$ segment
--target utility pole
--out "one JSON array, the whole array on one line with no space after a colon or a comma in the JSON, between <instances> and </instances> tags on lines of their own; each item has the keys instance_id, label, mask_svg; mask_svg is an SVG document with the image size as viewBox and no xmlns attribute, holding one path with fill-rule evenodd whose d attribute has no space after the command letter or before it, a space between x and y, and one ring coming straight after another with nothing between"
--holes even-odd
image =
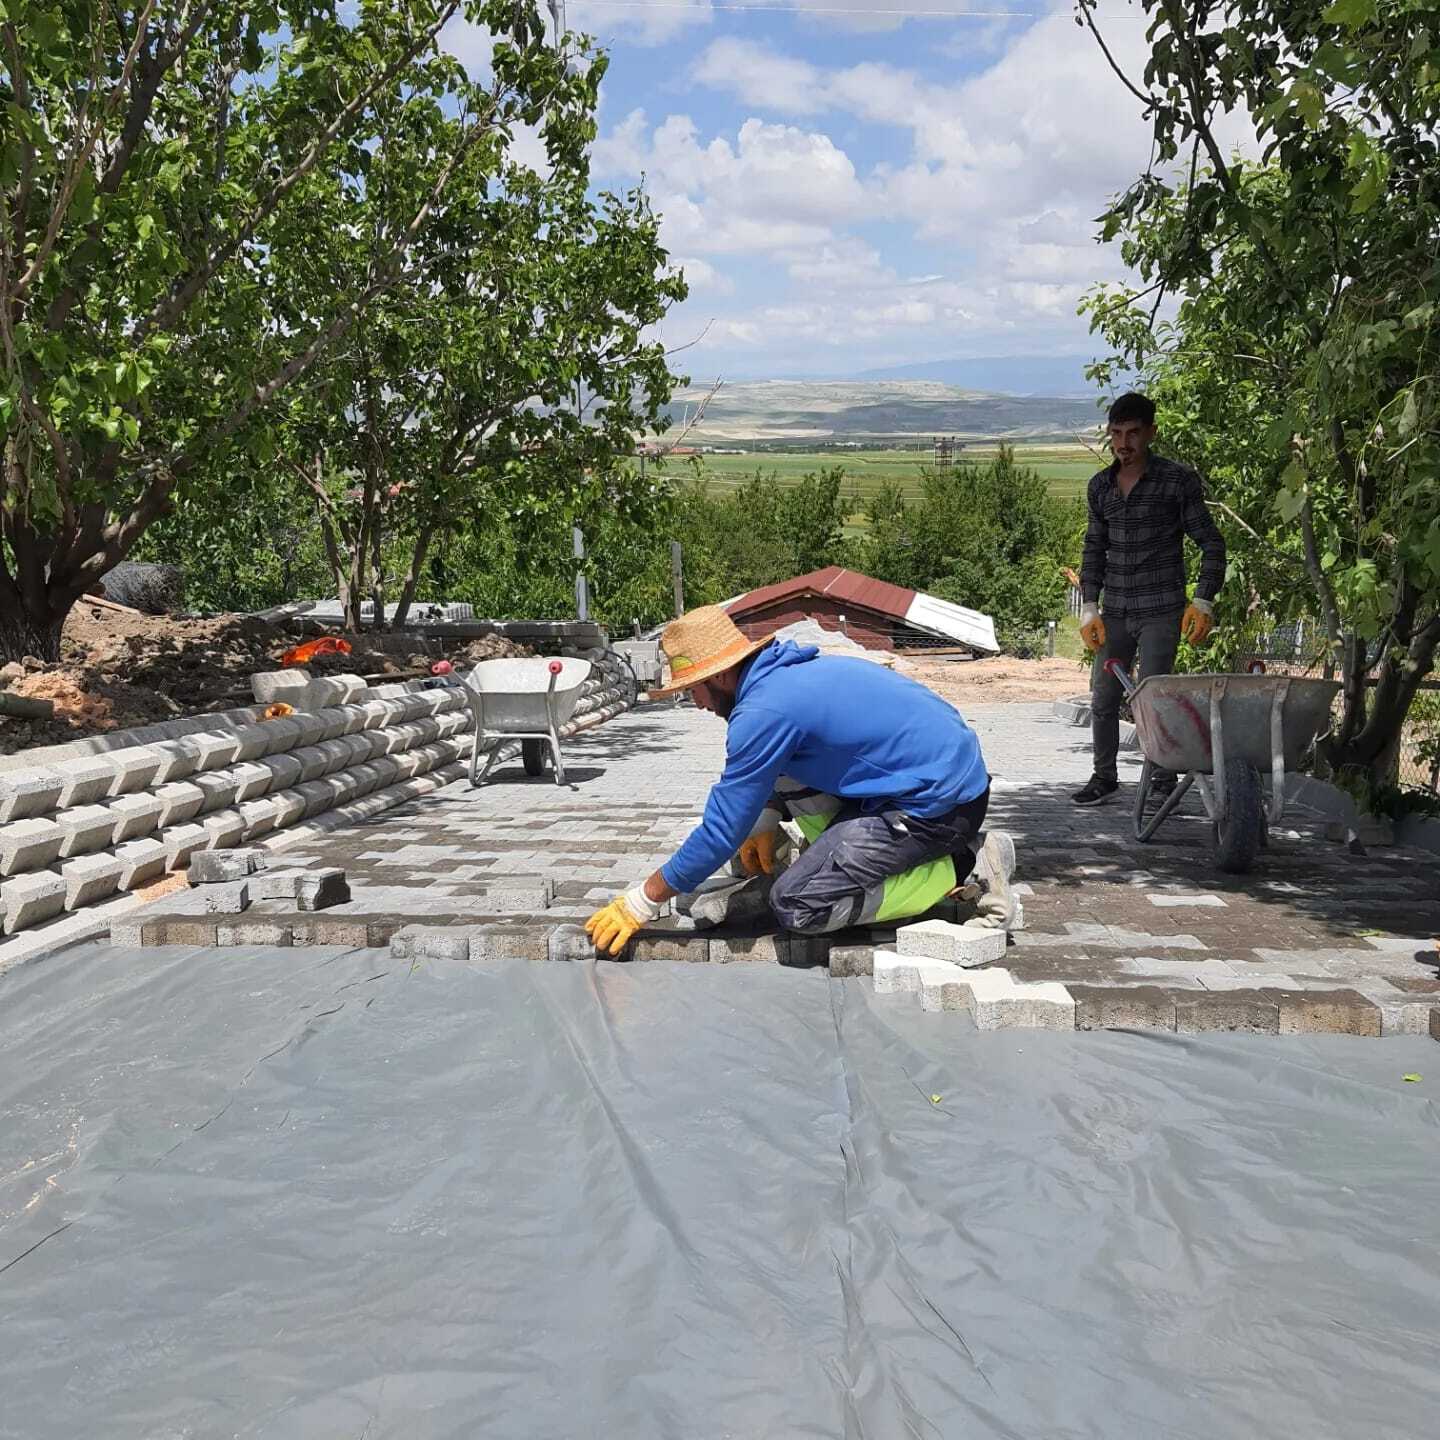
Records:
<instances>
[{"instance_id":1,"label":"utility pole","mask_svg":"<svg viewBox=\"0 0 1440 1440\"><path fill-rule=\"evenodd\" d=\"M679 541L671 541L671 563L675 613L677 618L683 615L685 607L684 597L683 564L682 548Z\"/></svg>"},{"instance_id":2,"label":"utility pole","mask_svg":"<svg viewBox=\"0 0 1440 1440\"><path fill-rule=\"evenodd\" d=\"M589 600L588 581L583 568L583 563L585 556L585 546L583 533L579 525L572 528L573 553L577 564L575 579L575 592L577 612L577 618L582 621L589 621Z\"/></svg>"}]
</instances>

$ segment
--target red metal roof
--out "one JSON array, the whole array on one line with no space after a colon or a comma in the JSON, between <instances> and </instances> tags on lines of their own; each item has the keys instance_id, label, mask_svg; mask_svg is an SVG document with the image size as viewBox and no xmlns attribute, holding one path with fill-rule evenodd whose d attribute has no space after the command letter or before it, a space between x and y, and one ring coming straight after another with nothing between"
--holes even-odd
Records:
<instances>
[{"instance_id":1,"label":"red metal roof","mask_svg":"<svg viewBox=\"0 0 1440 1440\"><path fill-rule=\"evenodd\" d=\"M773 604L778 601L806 594L822 595L895 617L902 621L916 598L916 591L896 586L838 566L831 566L752 591L730 603L727 607L732 616L738 617Z\"/></svg>"}]
</instances>

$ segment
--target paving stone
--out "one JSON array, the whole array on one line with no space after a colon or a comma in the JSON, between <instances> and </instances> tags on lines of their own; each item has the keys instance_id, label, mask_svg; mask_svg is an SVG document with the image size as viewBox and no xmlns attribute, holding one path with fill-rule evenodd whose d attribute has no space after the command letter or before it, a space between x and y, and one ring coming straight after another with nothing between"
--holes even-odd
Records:
<instances>
[{"instance_id":1,"label":"paving stone","mask_svg":"<svg viewBox=\"0 0 1440 1440\"><path fill-rule=\"evenodd\" d=\"M255 793L269 793L288 789L301 782L303 769L302 763L293 752L270 755L256 763L257 767L262 768L268 772L270 780L264 791L256 791Z\"/></svg>"},{"instance_id":2,"label":"paving stone","mask_svg":"<svg viewBox=\"0 0 1440 1440\"><path fill-rule=\"evenodd\" d=\"M548 908L553 897L553 882L543 878L528 879L504 878L484 885L483 892L487 907L495 914L525 913L530 914L543 912Z\"/></svg>"},{"instance_id":3,"label":"paving stone","mask_svg":"<svg viewBox=\"0 0 1440 1440\"><path fill-rule=\"evenodd\" d=\"M471 943L470 954L471 961L487 961L507 959L518 959L540 961L549 959L549 927L536 925L485 924L477 926Z\"/></svg>"},{"instance_id":4,"label":"paving stone","mask_svg":"<svg viewBox=\"0 0 1440 1440\"><path fill-rule=\"evenodd\" d=\"M876 994L899 993L920 993L924 977L930 977L933 983L941 983L946 980L963 978L965 972L947 962L930 960L922 957L902 956L891 950L875 949L872 960L873 988Z\"/></svg>"},{"instance_id":5,"label":"paving stone","mask_svg":"<svg viewBox=\"0 0 1440 1440\"><path fill-rule=\"evenodd\" d=\"M125 917L111 922L108 934L109 942L115 946L127 948L140 948L143 943L143 919L135 917Z\"/></svg>"},{"instance_id":6,"label":"paving stone","mask_svg":"<svg viewBox=\"0 0 1440 1440\"><path fill-rule=\"evenodd\" d=\"M986 930L965 927L938 919L898 926L896 933L896 953L947 961L965 967L983 964L1004 958L1007 946L1006 933L1002 930Z\"/></svg>"},{"instance_id":7,"label":"paving stone","mask_svg":"<svg viewBox=\"0 0 1440 1440\"><path fill-rule=\"evenodd\" d=\"M164 808L163 804L157 797L147 794L124 795L109 802L108 808L114 819L114 824L111 843L116 845L135 838L151 834L159 827Z\"/></svg>"},{"instance_id":8,"label":"paving stone","mask_svg":"<svg viewBox=\"0 0 1440 1440\"><path fill-rule=\"evenodd\" d=\"M676 934L664 935L643 932L630 943L630 958L637 962L666 961L689 963L704 963L712 959L722 958L726 959L737 958L732 956L715 957L711 940L702 933Z\"/></svg>"},{"instance_id":9,"label":"paving stone","mask_svg":"<svg viewBox=\"0 0 1440 1440\"><path fill-rule=\"evenodd\" d=\"M244 838L248 841L256 839L274 830L278 822L279 811L274 800L268 797L263 797L244 801L237 807L244 823Z\"/></svg>"},{"instance_id":10,"label":"paving stone","mask_svg":"<svg viewBox=\"0 0 1440 1440\"><path fill-rule=\"evenodd\" d=\"M233 734L214 732L200 732L185 737L185 744L192 748L196 761L195 772L204 772L223 768L233 763L238 755L240 743Z\"/></svg>"},{"instance_id":11,"label":"paving stone","mask_svg":"<svg viewBox=\"0 0 1440 1440\"><path fill-rule=\"evenodd\" d=\"M204 825L197 823L186 823L165 829L160 838L160 843L164 846L166 858L166 868L173 871L187 868L196 852L205 852L211 841L211 835Z\"/></svg>"},{"instance_id":12,"label":"paving stone","mask_svg":"<svg viewBox=\"0 0 1440 1440\"><path fill-rule=\"evenodd\" d=\"M185 822L199 814L205 802L206 792L199 786L186 781L171 781L157 787L152 793L161 806L158 827L163 830L173 825Z\"/></svg>"},{"instance_id":13,"label":"paving stone","mask_svg":"<svg viewBox=\"0 0 1440 1440\"><path fill-rule=\"evenodd\" d=\"M1428 1027L1431 1038L1436 1040L1440 1040L1440 1008L1431 1009L1428 1019Z\"/></svg>"},{"instance_id":14,"label":"paving stone","mask_svg":"<svg viewBox=\"0 0 1440 1440\"><path fill-rule=\"evenodd\" d=\"M249 906L249 891L247 882L242 879L230 882L205 884L199 891L203 908L206 913L239 914Z\"/></svg>"},{"instance_id":15,"label":"paving stone","mask_svg":"<svg viewBox=\"0 0 1440 1440\"><path fill-rule=\"evenodd\" d=\"M576 962L596 959L596 951L592 940L581 925L557 925L550 930L547 943L547 956L550 961Z\"/></svg>"},{"instance_id":16,"label":"paving stone","mask_svg":"<svg viewBox=\"0 0 1440 1440\"><path fill-rule=\"evenodd\" d=\"M57 807L64 785L62 775L49 770L37 769L0 773L0 824L48 815Z\"/></svg>"},{"instance_id":17,"label":"paving stone","mask_svg":"<svg viewBox=\"0 0 1440 1440\"><path fill-rule=\"evenodd\" d=\"M870 946L831 946L828 955L828 962L830 974L835 977L846 977L869 976L873 974L875 948Z\"/></svg>"},{"instance_id":18,"label":"paving stone","mask_svg":"<svg viewBox=\"0 0 1440 1440\"><path fill-rule=\"evenodd\" d=\"M1158 894L1152 893L1147 896L1149 903L1158 908L1174 908L1193 907L1226 908L1227 902L1218 895L1210 894Z\"/></svg>"},{"instance_id":19,"label":"paving stone","mask_svg":"<svg viewBox=\"0 0 1440 1440\"><path fill-rule=\"evenodd\" d=\"M206 816L200 822L208 837L208 849L227 849L235 846L245 836L245 819L235 808L228 808Z\"/></svg>"},{"instance_id":20,"label":"paving stone","mask_svg":"<svg viewBox=\"0 0 1440 1440\"><path fill-rule=\"evenodd\" d=\"M19 873L43 869L49 865L59 856L65 833L53 819L34 817L9 822L0 826L0 876L7 877Z\"/></svg>"},{"instance_id":21,"label":"paving stone","mask_svg":"<svg viewBox=\"0 0 1440 1440\"><path fill-rule=\"evenodd\" d=\"M1249 991L1204 992L1176 997L1176 1030L1180 1033L1199 1033L1221 1031L1276 1034L1279 1030L1280 1008L1278 999L1274 992L1257 989Z\"/></svg>"},{"instance_id":22,"label":"paving stone","mask_svg":"<svg viewBox=\"0 0 1440 1440\"><path fill-rule=\"evenodd\" d=\"M62 786L57 808L64 809L91 805L108 797L117 777L115 768L102 757L80 757L67 761L60 771Z\"/></svg>"},{"instance_id":23,"label":"paving stone","mask_svg":"<svg viewBox=\"0 0 1440 1440\"><path fill-rule=\"evenodd\" d=\"M167 846L154 837L129 840L115 847L113 853L121 868L119 888L128 893L164 874L167 868Z\"/></svg>"},{"instance_id":24,"label":"paving stone","mask_svg":"<svg viewBox=\"0 0 1440 1440\"><path fill-rule=\"evenodd\" d=\"M275 808L275 829L284 829L301 821L307 813L307 808L304 798L293 788L266 797Z\"/></svg>"},{"instance_id":25,"label":"paving stone","mask_svg":"<svg viewBox=\"0 0 1440 1440\"><path fill-rule=\"evenodd\" d=\"M1176 1027L1176 995L1174 991L1159 986L1102 986L1070 984L1066 986L1075 1004L1075 1028L1082 1030L1132 1029L1174 1031Z\"/></svg>"},{"instance_id":26,"label":"paving stone","mask_svg":"<svg viewBox=\"0 0 1440 1440\"><path fill-rule=\"evenodd\" d=\"M299 709L306 708L306 699L312 677L301 667L276 671L258 672L251 675L252 696L257 704L268 705L277 702L289 703Z\"/></svg>"},{"instance_id":27,"label":"paving stone","mask_svg":"<svg viewBox=\"0 0 1440 1440\"><path fill-rule=\"evenodd\" d=\"M1325 991L1298 991L1278 989L1273 992L1279 1004L1279 1034L1338 1033L1379 1037L1382 1032L1382 1016L1379 1007L1353 989L1336 989Z\"/></svg>"},{"instance_id":28,"label":"paving stone","mask_svg":"<svg viewBox=\"0 0 1440 1440\"><path fill-rule=\"evenodd\" d=\"M114 772L111 789L108 793L113 797L136 793L145 790L153 784L161 765L161 755L151 746L134 746L107 752L106 757Z\"/></svg>"},{"instance_id":29,"label":"paving stone","mask_svg":"<svg viewBox=\"0 0 1440 1440\"><path fill-rule=\"evenodd\" d=\"M158 916L145 922L142 927L143 944L147 946L156 945L196 947L212 947L216 945L217 921L187 916Z\"/></svg>"},{"instance_id":30,"label":"paving stone","mask_svg":"<svg viewBox=\"0 0 1440 1440\"><path fill-rule=\"evenodd\" d=\"M239 788L239 781L231 769L197 773L190 783L200 790L203 796L201 813L211 813L234 805Z\"/></svg>"},{"instance_id":31,"label":"paving stone","mask_svg":"<svg viewBox=\"0 0 1440 1440\"><path fill-rule=\"evenodd\" d=\"M150 784L154 787L185 779L199 769L201 754L200 747L191 742L191 737L187 736L160 742L147 747L156 758L158 763L157 771Z\"/></svg>"},{"instance_id":32,"label":"paving stone","mask_svg":"<svg viewBox=\"0 0 1440 1440\"><path fill-rule=\"evenodd\" d=\"M1173 979L1188 979L1204 984L1213 979L1234 979L1237 973L1227 962L1211 957L1194 961L1176 961L1147 956L1121 958L1115 961L1114 967L1119 975Z\"/></svg>"},{"instance_id":33,"label":"paving stone","mask_svg":"<svg viewBox=\"0 0 1440 1440\"><path fill-rule=\"evenodd\" d=\"M263 868L249 880L252 901L295 900L298 895L301 880L308 872L300 868Z\"/></svg>"},{"instance_id":34,"label":"paving stone","mask_svg":"<svg viewBox=\"0 0 1440 1440\"><path fill-rule=\"evenodd\" d=\"M298 884L295 898L298 909L302 911L317 911L348 902L351 895L344 870L332 867L306 871Z\"/></svg>"},{"instance_id":35,"label":"paving stone","mask_svg":"<svg viewBox=\"0 0 1440 1440\"><path fill-rule=\"evenodd\" d=\"M194 856L189 867L189 877L192 884L212 884L238 881L267 868L270 858L266 851L253 848L233 848L207 851Z\"/></svg>"},{"instance_id":36,"label":"paving stone","mask_svg":"<svg viewBox=\"0 0 1440 1440\"><path fill-rule=\"evenodd\" d=\"M216 923L215 942L218 946L271 946L289 949L293 944L293 932L290 926L283 923L247 918L237 923Z\"/></svg>"},{"instance_id":37,"label":"paving stone","mask_svg":"<svg viewBox=\"0 0 1440 1440\"><path fill-rule=\"evenodd\" d=\"M32 927L63 912L67 887L60 875L49 870L12 877L0 883L0 907L4 913L4 930L7 935Z\"/></svg>"},{"instance_id":38,"label":"paving stone","mask_svg":"<svg viewBox=\"0 0 1440 1440\"><path fill-rule=\"evenodd\" d=\"M112 843L115 826L115 820L108 806L89 804L57 812L56 822L62 833L60 855L65 858L95 852L106 848Z\"/></svg>"},{"instance_id":39,"label":"paving stone","mask_svg":"<svg viewBox=\"0 0 1440 1440\"><path fill-rule=\"evenodd\" d=\"M109 854L82 855L62 862L57 868L65 886L64 909L71 911L108 897L119 889L122 872L122 863Z\"/></svg>"},{"instance_id":40,"label":"paving stone","mask_svg":"<svg viewBox=\"0 0 1440 1440\"><path fill-rule=\"evenodd\" d=\"M274 782L274 773L265 763L253 761L240 761L229 769L228 775L236 785L230 803L239 803L267 794Z\"/></svg>"},{"instance_id":41,"label":"paving stone","mask_svg":"<svg viewBox=\"0 0 1440 1440\"><path fill-rule=\"evenodd\" d=\"M783 963L788 957L788 937L783 935L763 935L743 937L732 936L728 937L710 934L708 956L710 963L754 962L769 963Z\"/></svg>"},{"instance_id":42,"label":"paving stone","mask_svg":"<svg viewBox=\"0 0 1440 1440\"><path fill-rule=\"evenodd\" d=\"M954 975L930 974L921 976L921 1004L925 1010L969 1009L979 1030L1028 1029L1073 1030L1075 1026L1075 1004L1066 987L1055 982L1019 983L1003 968L964 970L954 966Z\"/></svg>"}]
</instances>

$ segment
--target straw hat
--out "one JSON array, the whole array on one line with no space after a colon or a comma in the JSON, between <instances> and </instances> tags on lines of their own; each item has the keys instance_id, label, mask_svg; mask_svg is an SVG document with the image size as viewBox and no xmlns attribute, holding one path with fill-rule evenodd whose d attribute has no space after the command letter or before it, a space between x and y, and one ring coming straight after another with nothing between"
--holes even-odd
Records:
<instances>
[{"instance_id":1,"label":"straw hat","mask_svg":"<svg viewBox=\"0 0 1440 1440\"><path fill-rule=\"evenodd\" d=\"M711 605L691 610L665 627L660 643L670 669L668 684L649 690L652 698L672 695L701 683L742 662L774 639L773 635L757 640L749 640L720 605Z\"/></svg>"}]
</instances>

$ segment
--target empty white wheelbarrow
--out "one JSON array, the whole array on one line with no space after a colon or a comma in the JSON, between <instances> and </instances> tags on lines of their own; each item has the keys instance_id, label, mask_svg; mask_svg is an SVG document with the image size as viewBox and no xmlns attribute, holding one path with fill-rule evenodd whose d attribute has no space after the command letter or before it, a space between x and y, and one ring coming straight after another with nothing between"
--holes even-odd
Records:
<instances>
[{"instance_id":1,"label":"empty white wheelbarrow","mask_svg":"<svg viewBox=\"0 0 1440 1440\"><path fill-rule=\"evenodd\" d=\"M520 658L479 662L463 679L466 698L475 726L470 761L470 785L477 786L488 774L503 743L519 739L524 770L533 777L543 774L547 759L553 760L556 784L565 783L559 731L573 716L584 684L591 672L591 662L575 659ZM486 751L483 769L478 765L482 748Z\"/></svg>"},{"instance_id":2,"label":"empty white wheelbarrow","mask_svg":"<svg viewBox=\"0 0 1440 1440\"><path fill-rule=\"evenodd\" d=\"M1148 676L1137 684L1116 660L1106 664L1127 695L1145 759L1133 816L1136 839L1148 842L1194 783L1212 822L1215 859L1221 871L1250 871L1260 850L1268 841L1268 828L1284 815L1286 769L1293 771L1315 740L1326 732L1339 682L1262 674L1204 674ZM1147 819L1146 810L1154 773L1159 768L1184 775L1155 814ZM1260 775L1268 768L1271 779L1271 799L1266 813Z\"/></svg>"}]
</instances>

